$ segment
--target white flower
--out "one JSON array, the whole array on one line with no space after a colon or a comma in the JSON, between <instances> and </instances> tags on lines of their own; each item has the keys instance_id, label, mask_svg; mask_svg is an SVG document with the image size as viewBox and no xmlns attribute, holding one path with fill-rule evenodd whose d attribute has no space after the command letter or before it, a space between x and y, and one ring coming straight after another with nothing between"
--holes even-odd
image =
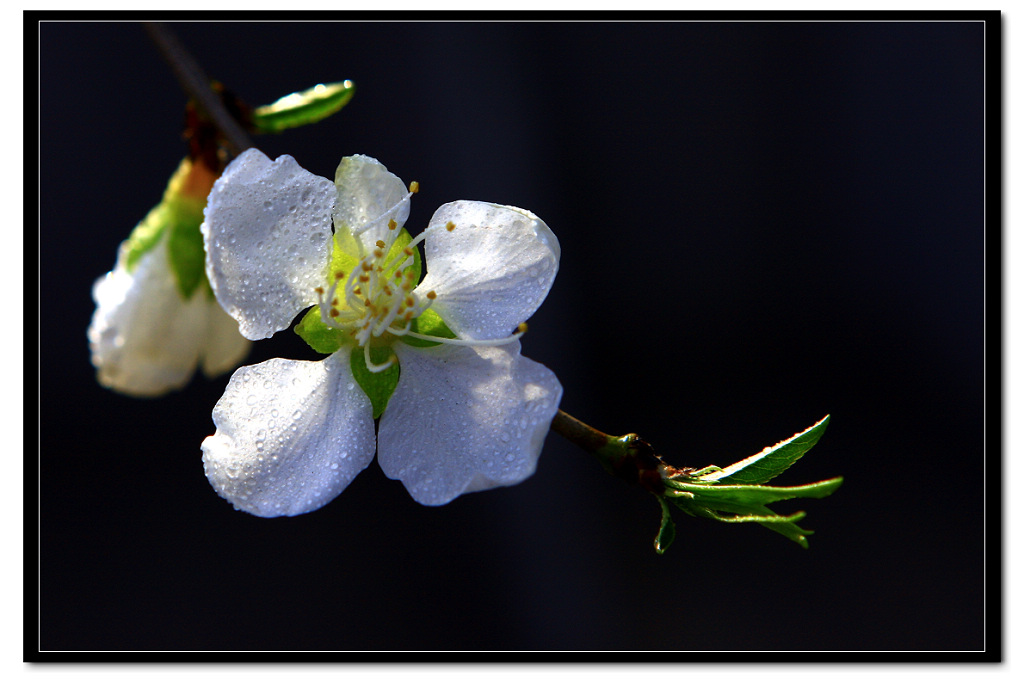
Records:
<instances>
[{"instance_id":1,"label":"white flower","mask_svg":"<svg viewBox=\"0 0 1024 683\"><path fill-rule=\"evenodd\" d=\"M240 509L261 516L295 515L315 510L336 497L376 454L388 477L401 480L416 501L430 505L445 504L463 493L519 483L532 474L563 391L555 375L545 367L520 355L521 325L545 299L558 267L559 243L544 222L525 209L461 200L440 207L422 234L413 241L403 229L413 192L376 160L362 156L343 158L334 183L306 172L288 155L272 161L252 148L230 165L211 193L203 227L209 279L218 299L249 339L262 339L288 327L301 310L317 305L301 324L334 352L322 361L271 360L237 370L212 415L218 431L203 442L205 472L217 492ZM417 285L421 240L428 264L425 278ZM374 405L385 404L377 437L374 433ZM397 386L387 384L397 374Z\"/></svg>"},{"instance_id":2,"label":"white flower","mask_svg":"<svg viewBox=\"0 0 1024 683\"><path fill-rule=\"evenodd\" d=\"M205 285L197 282L187 296L182 291L180 277L174 273L169 246L172 236L180 237L190 230L198 237L205 197L213 182L213 175L186 159L181 164L169 184L162 202L150 212L130 238L121 245L114 270L97 280L92 291L97 307L87 332L93 364L100 384L126 394L141 397L157 396L185 386L200 364L207 376L216 376L237 367L252 344L238 333L237 325L216 302Z\"/></svg>"}]
</instances>

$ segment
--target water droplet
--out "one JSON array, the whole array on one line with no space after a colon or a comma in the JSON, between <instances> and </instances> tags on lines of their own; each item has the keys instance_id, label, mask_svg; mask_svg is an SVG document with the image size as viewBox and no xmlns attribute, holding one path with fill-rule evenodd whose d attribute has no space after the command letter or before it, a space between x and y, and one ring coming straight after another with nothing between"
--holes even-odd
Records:
<instances>
[{"instance_id":1,"label":"water droplet","mask_svg":"<svg viewBox=\"0 0 1024 683\"><path fill-rule=\"evenodd\" d=\"M302 416L302 411L297 409L293 414L292 417L293 420L300 420Z\"/></svg>"},{"instance_id":2,"label":"water droplet","mask_svg":"<svg viewBox=\"0 0 1024 683\"><path fill-rule=\"evenodd\" d=\"M251 394L247 397L246 401L247 405L251 405L250 406L254 405L258 402L258 398L255 394Z\"/></svg>"}]
</instances>

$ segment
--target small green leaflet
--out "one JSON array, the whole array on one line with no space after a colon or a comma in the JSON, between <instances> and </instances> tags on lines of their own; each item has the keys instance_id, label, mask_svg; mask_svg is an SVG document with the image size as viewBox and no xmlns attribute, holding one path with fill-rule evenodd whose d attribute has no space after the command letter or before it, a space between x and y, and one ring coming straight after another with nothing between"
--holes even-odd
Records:
<instances>
[{"instance_id":1,"label":"small green leaflet","mask_svg":"<svg viewBox=\"0 0 1024 683\"><path fill-rule=\"evenodd\" d=\"M675 537L675 526L671 516L671 511L666 500L663 496L659 496L658 499L662 509L662 518L660 527L654 543L657 554L663 554L673 542Z\"/></svg>"},{"instance_id":2,"label":"small green leaflet","mask_svg":"<svg viewBox=\"0 0 1024 683\"><path fill-rule=\"evenodd\" d=\"M327 84L319 84L309 89L284 96L271 104L258 107L253 111L251 119L253 128L259 133L276 133L292 128L317 122L335 113L347 104L354 94L355 86L351 80Z\"/></svg>"},{"instance_id":3,"label":"small green leaflet","mask_svg":"<svg viewBox=\"0 0 1024 683\"><path fill-rule=\"evenodd\" d=\"M826 416L809 428L756 454L722 469L700 477L701 481L717 482L721 484L761 484L771 480L787 469L817 443L826 429L830 416Z\"/></svg>"}]
</instances>

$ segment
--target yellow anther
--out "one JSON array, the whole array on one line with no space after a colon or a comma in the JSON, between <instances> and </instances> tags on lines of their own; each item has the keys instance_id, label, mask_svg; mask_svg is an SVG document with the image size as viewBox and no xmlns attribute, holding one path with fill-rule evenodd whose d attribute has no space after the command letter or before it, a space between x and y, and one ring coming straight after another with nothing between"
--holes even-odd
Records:
<instances>
[{"instance_id":1,"label":"yellow anther","mask_svg":"<svg viewBox=\"0 0 1024 683\"><path fill-rule=\"evenodd\" d=\"M386 246L386 243L382 240L377 240L375 244L376 244L376 246L382 249Z\"/></svg>"},{"instance_id":2,"label":"yellow anther","mask_svg":"<svg viewBox=\"0 0 1024 683\"><path fill-rule=\"evenodd\" d=\"M388 224L388 226L389 230L393 230L397 229L397 224L395 220L393 219L389 219Z\"/></svg>"},{"instance_id":3,"label":"yellow anther","mask_svg":"<svg viewBox=\"0 0 1024 683\"><path fill-rule=\"evenodd\" d=\"M338 309L333 307L330 311L329 315L332 317L337 317L340 313Z\"/></svg>"},{"instance_id":4,"label":"yellow anther","mask_svg":"<svg viewBox=\"0 0 1024 683\"><path fill-rule=\"evenodd\" d=\"M359 276L359 281L364 283L369 282L370 277L364 274Z\"/></svg>"},{"instance_id":5,"label":"yellow anther","mask_svg":"<svg viewBox=\"0 0 1024 683\"><path fill-rule=\"evenodd\" d=\"M405 301L404 302L407 307L412 308L415 304L415 303L412 297L406 297Z\"/></svg>"},{"instance_id":6,"label":"yellow anther","mask_svg":"<svg viewBox=\"0 0 1024 683\"><path fill-rule=\"evenodd\" d=\"M418 192L419 190L419 183L416 181L412 181L409 186L409 191L414 194Z\"/></svg>"},{"instance_id":7,"label":"yellow anther","mask_svg":"<svg viewBox=\"0 0 1024 683\"><path fill-rule=\"evenodd\" d=\"M368 272L372 270L374 266L367 261L365 260L361 262L361 267L363 271Z\"/></svg>"},{"instance_id":8,"label":"yellow anther","mask_svg":"<svg viewBox=\"0 0 1024 683\"><path fill-rule=\"evenodd\" d=\"M382 258L384 254L382 249L375 249L374 251L374 255L377 259Z\"/></svg>"},{"instance_id":9,"label":"yellow anther","mask_svg":"<svg viewBox=\"0 0 1024 683\"><path fill-rule=\"evenodd\" d=\"M413 319L414 315L415 314L411 311L407 311L404 316L404 320L406 321L410 321Z\"/></svg>"},{"instance_id":10,"label":"yellow anther","mask_svg":"<svg viewBox=\"0 0 1024 683\"><path fill-rule=\"evenodd\" d=\"M323 287L315 287L315 292L320 295L324 295L325 291Z\"/></svg>"},{"instance_id":11,"label":"yellow anther","mask_svg":"<svg viewBox=\"0 0 1024 683\"><path fill-rule=\"evenodd\" d=\"M385 285L383 288L384 293L389 297L393 295L393 291L391 290L389 286Z\"/></svg>"},{"instance_id":12,"label":"yellow anther","mask_svg":"<svg viewBox=\"0 0 1024 683\"><path fill-rule=\"evenodd\" d=\"M414 253L412 249L408 247L403 248L403 253L407 256L413 256Z\"/></svg>"},{"instance_id":13,"label":"yellow anther","mask_svg":"<svg viewBox=\"0 0 1024 683\"><path fill-rule=\"evenodd\" d=\"M432 300L436 298L436 293L434 290L430 290L426 295L427 298Z\"/></svg>"},{"instance_id":14,"label":"yellow anther","mask_svg":"<svg viewBox=\"0 0 1024 683\"><path fill-rule=\"evenodd\" d=\"M528 327L526 322L521 322L517 327L517 332L519 333L523 333L527 332Z\"/></svg>"},{"instance_id":15,"label":"yellow anther","mask_svg":"<svg viewBox=\"0 0 1024 683\"><path fill-rule=\"evenodd\" d=\"M335 272L334 276L336 280L340 280L345 278L345 274L344 272L339 270Z\"/></svg>"},{"instance_id":16,"label":"yellow anther","mask_svg":"<svg viewBox=\"0 0 1024 683\"><path fill-rule=\"evenodd\" d=\"M331 302L332 307L333 306L337 306L339 303L339 301L338 297L334 297Z\"/></svg>"},{"instance_id":17,"label":"yellow anther","mask_svg":"<svg viewBox=\"0 0 1024 683\"><path fill-rule=\"evenodd\" d=\"M447 229L446 230L450 232L454 230L456 226L455 225L452 221L448 221L445 227Z\"/></svg>"}]
</instances>

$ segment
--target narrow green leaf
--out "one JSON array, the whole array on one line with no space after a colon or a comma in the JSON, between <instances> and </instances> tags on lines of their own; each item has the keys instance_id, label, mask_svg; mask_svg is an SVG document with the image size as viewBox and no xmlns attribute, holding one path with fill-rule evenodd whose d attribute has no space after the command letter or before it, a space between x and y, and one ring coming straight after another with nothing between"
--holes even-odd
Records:
<instances>
[{"instance_id":1,"label":"narrow green leaf","mask_svg":"<svg viewBox=\"0 0 1024 683\"><path fill-rule=\"evenodd\" d=\"M814 445L822 437L830 417L826 416L810 428L756 454L722 469L700 477L701 481L716 482L723 484L761 484L771 480L786 470Z\"/></svg>"},{"instance_id":2,"label":"narrow green leaf","mask_svg":"<svg viewBox=\"0 0 1024 683\"><path fill-rule=\"evenodd\" d=\"M350 364L354 377L371 401L374 419L379 418L383 413L398 383L400 375L400 368L397 360L392 366L381 372L376 373L370 372L365 363L363 347L355 347L350 356ZM371 348L371 359L373 363L383 364L390 358L393 352L389 347L376 346Z\"/></svg>"},{"instance_id":3,"label":"narrow green leaf","mask_svg":"<svg viewBox=\"0 0 1024 683\"><path fill-rule=\"evenodd\" d=\"M292 128L317 122L333 114L346 105L353 96L355 87L351 80L327 84L320 84L304 91L291 94L281 98L271 104L258 107L252 112L252 123L257 133L279 132Z\"/></svg>"},{"instance_id":4,"label":"narrow green leaf","mask_svg":"<svg viewBox=\"0 0 1024 683\"><path fill-rule=\"evenodd\" d=\"M685 492L698 504L713 505L719 502L727 502L740 505L763 505L796 498L823 498L834 492L842 483L842 476L827 480L800 486L780 487L760 485L732 485L701 483L694 483L678 480L664 480L668 490L665 495L671 497L674 491Z\"/></svg>"},{"instance_id":5,"label":"narrow green leaf","mask_svg":"<svg viewBox=\"0 0 1024 683\"><path fill-rule=\"evenodd\" d=\"M295 326L294 331L312 348L319 353L332 354L341 348L346 338L344 331L330 327L323 323L319 306L315 306L306 313L299 323ZM350 337L348 342L353 343Z\"/></svg>"},{"instance_id":6,"label":"narrow green leaf","mask_svg":"<svg viewBox=\"0 0 1024 683\"><path fill-rule=\"evenodd\" d=\"M692 506L684 507L680 503L680 508L693 515L703 517L722 522L733 523L757 523L778 533L801 545L805 549L809 547L806 536L813 534L812 531L803 529L795 523L805 517L806 513L801 511L787 516L778 515L765 507L735 507L727 505L718 506L714 509L700 506Z\"/></svg>"},{"instance_id":7,"label":"narrow green leaf","mask_svg":"<svg viewBox=\"0 0 1024 683\"><path fill-rule=\"evenodd\" d=\"M657 497L662 509L662 516L659 531L654 542L655 549L658 554L663 554L673 542L675 538L675 526L671 516L671 511L667 501L662 496Z\"/></svg>"}]
</instances>

